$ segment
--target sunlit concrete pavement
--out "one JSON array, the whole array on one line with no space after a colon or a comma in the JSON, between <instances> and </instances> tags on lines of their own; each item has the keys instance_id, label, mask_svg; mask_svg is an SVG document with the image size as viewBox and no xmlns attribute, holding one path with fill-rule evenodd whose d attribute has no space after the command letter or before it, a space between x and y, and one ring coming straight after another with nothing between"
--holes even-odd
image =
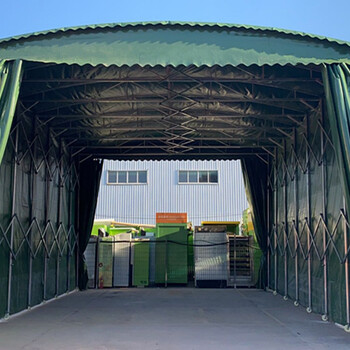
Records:
<instances>
[{"instance_id":1,"label":"sunlit concrete pavement","mask_svg":"<svg viewBox=\"0 0 350 350\"><path fill-rule=\"evenodd\" d=\"M19 349L44 350L59 349L144 349L158 349L162 350L181 349L271 349L332 349L337 350L350 349L350 334L330 323L324 323L319 315L307 314L304 308L293 306L292 301L285 301L280 297L258 290L209 289L179 288L146 289L116 289L94 290L74 293L15 317L0 322L0 350Z\"/></svg>"}]
</instances>

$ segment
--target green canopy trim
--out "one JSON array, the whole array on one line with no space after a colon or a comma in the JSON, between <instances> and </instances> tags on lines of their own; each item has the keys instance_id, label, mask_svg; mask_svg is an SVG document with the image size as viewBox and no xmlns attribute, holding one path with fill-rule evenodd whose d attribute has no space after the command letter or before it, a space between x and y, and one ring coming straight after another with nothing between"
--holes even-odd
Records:
<instances>
[{"instance_id":1,"label":"green canopy trim","mask_svg":"<svg viewBox=\"0 0 350 350\"><path fill-rule=\"evenodd\" d=\"M18 98L21 82L22 64L22 60L17 60L13 62L2 60L0 63L0 165L2 160L5 150L10 132L13 118Z\"/></svg>"},{"instance_id":2,"label":"green canopy trim","mask_svg":"<svg viewBox=\"0 0 350 350\"><path fill-rule=\"evenodd\" d=\"M345 64L339 65L328 65L323 67L323 76L327 107L332 135L332 138L336 148L336 153L343 186L347 208L350 208L350 71L349 66Z\"/></svg>"},{"instance_id":3,"label":"green canopy trim","mask_svg":"<svg viewBox=\"0 0 350 350\"><path fill-rule=\"evenodd\" d=\"M350 43L345 41L309 33L302 32L273 27L259 26L240 24L226 23L204 22L194 22L172 21L144 21L142 22L107 23L94 24L78 26L55 28L44 31L34 32L6 38L0 40L0 44L2 42L13 40L18 40L35 36L44 35L61 32L84 30L90 30L121 27L119 28L142 26L168 26L173 25L192 27L213 27L231 29L233 28L245 30L252 30L266 32L272 32L289 35L304 37L332 42L340 44L350 45Z\"/></svg>"},{"instance_id":4,"label":"green canopy trim","mask_svg":"<svg viewBox=\"0 0 350 350\"><path fill-rule=\"evenodd\" d=\"M0 59L24 59L30 61L50 63L60 63L84 65L127 66L170 66L191 65L198 66L253 65L285 65L335 63L345 62L350 64L350 43L307 34L270 28L220 24L216 24L164 22L152 23L118 24L111 24L80 27L66 28L5 39L0 42Z\"/></svg>"}]
</instances>

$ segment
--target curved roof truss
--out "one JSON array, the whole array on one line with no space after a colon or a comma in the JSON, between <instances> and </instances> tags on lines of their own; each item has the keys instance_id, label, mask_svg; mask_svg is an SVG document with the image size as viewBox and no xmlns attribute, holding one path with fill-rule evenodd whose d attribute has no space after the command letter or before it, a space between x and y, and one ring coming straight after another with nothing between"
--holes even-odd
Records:
<instances>
[{"instance_id":1,"label":"curved roof truss","mask_svg":"<svg viewBox=\"0 0 350 350\"><path fill-rule=\"evenodd\" d=\"M83 155L90 154L94 157L123 159L148 158L172 158L195 157L235 158L251 154L265 154L292 134L294 128L301 125L305 116L321 108L323 93L321 74L318 67L245 66L207 67L184 66L150 67L87 67L28 63L22 83L20 102L25 110L30 111L42 123L49 124L52 130Z\"/></svg>"},{"instance_id":2,"label":"curved roof truss","mask_svg":"<svg viewBox=\"0 0 350 350\"><path fill-rule=\"evenodd\" d=\"M350 44L332 39L270 28L232 25L159 22L161 23L112 24L61 29L0 40L0 58L9 60L20 59L25 61L19 104L42 124L50 126L53 134L60 137L82 157L125 159L239 158L251 155L264 156L271 153L302 124L306 116L322 111L324 94L321 70L322 64L339 63L350 63Z\"/></svg>"}]
</instances>

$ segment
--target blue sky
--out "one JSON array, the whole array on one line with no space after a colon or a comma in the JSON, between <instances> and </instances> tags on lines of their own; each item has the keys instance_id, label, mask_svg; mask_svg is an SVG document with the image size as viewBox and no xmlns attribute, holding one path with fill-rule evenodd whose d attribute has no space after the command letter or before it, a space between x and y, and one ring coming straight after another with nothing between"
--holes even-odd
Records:
<instances>
[{"instance_id":1,"label":"blue sky","mask_svg":"<svg viewBox=\"0 0 350 350\"><path fill-rule=\"evenodd\" d=\"M2 4L2 19L0 25L0 38L49 29L70 26L89 24L117 22L151 21L168 20L235 23L259 25L282 28L312 33L350 41L350 0L295 0L291 1L285 0L210 0L179 0L175 1L169 0L160 1L112 0L59 0L7 0L6 4Z\"/></svg>"}]
</instances>

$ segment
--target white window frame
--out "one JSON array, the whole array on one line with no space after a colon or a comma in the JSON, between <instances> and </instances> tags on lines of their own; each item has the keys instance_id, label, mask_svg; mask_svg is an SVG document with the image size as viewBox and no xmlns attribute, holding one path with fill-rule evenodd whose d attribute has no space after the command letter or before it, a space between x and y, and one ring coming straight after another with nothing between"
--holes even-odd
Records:
<instances>
[{"instance_id":1,"label":"white window frame","mask_svg":"<svg viewBox=\"0 0 350 350\"><path fill-rule=\"evenodd\" d=\"M177 181L178 185L218 185L219 183L219 170L215 169L190 169L191 170L183 169L179 169L177 175ZM195 182L189 182L189 175L187 175L187 182L180 182L180 172L195 172L193 171L197 172L197 181ZM208 182L199 182L199 172L207 172L208 174ZM217 177L218 181L216 182L209 182L209 172L211 172L212 171L216 171L217 173Z\"/></svg>"},{"instance_id":2,"label":"white window frame","mask_svg":"<svg viewBox=\"0 0 350 350\"><path fill-rule=\"evenodd\" d=\"M127 185L138 185L136 186L143 185L148 185L148 170L146 169L141 169L137 170L107 170L106 173L106 184L109 185L114 185L118 186ZM129 172L137 172L137 182L132 183L128 182L129 179ZM118 180L118 173L120 172L126 172L126 180L127 182L123 183L119 183ZM146 172L146 182L144 183L140 183L139 180L139 172ZM116 182L109 182L109 173L112 173L110 172L116 173L117 178Z\"/></svg>"}]
</instances>

